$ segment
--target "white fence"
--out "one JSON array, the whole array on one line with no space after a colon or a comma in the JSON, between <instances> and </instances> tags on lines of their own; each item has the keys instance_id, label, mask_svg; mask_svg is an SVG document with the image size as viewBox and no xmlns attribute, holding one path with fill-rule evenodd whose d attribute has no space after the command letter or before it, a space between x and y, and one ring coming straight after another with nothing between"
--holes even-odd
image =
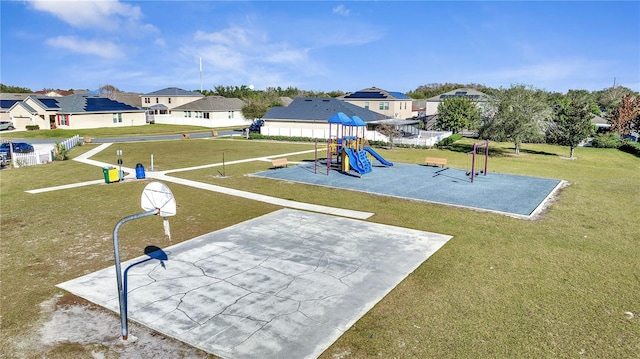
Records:
<instances>
[{"instance_id":1,"label":"white fence","mask_svg":"<svg viewBox=\"0 0 640 359\"><path fill-rule=\"evenodd\" d=\"M28 153L13 153L12 164L16 168L35 165L48 163L53 161L54 155L53 151L50 149L43 149ZM66 140L59 143L68 151L77 145L81 141L79 135L76 135Z\"/></svg>"},{"instance_id":2,"label":"white fence","mask_svg":"<svg viewBox=\"0 0 640 359\"><path fill-rule=\"evenodd\" d=\"M30 166L35 165L48 163L53 161L53 155L52 151L48 150L41 150L28 153L13 153L12 163L15 168Z\"/></svg>"},{"instance_id":3,"label":"white fence","mask_svg":"<svg viewBox=\"0 0 640 359\"><path fill-rule=\"evenodd\" d=\"M328 138L331 134L328 129L308 128L281 128L264 125L261 129L261 134L267 136L305 137L312 138L324 139ZM452 135L452 131L426 131L420 130L418 134L413 136L394 138L394 144L406 144L422 146L433 146L440 141L445 138ZM371 141L390 142L388 137L376 131L369 130L365 134L366 138Z\"/></svg>"}]
</instances>

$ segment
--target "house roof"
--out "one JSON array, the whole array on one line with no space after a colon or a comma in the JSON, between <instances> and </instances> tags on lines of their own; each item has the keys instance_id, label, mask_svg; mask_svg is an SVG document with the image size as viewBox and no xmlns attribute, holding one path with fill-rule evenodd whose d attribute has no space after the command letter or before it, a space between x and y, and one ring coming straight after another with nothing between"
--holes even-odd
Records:
<instances>
[{"instance_id":1,"label":"house roof","mask_svg":"<svg viewBox=\"0 0 640 359\"><path fill-rule=\"evenodd\" d=\"M30 93L0 93L0 110L4 110L6 111L13 106L16 102L20 102L33 94Z\"/></svg>"},{"instance_id":2,"label":"house roof","mask_svg":"<svg viewBox=\"0 0 640 359\"><path fill-rule=\"evenodd\" d=\"M180 110L185 111L240 111L245 104L246 103L237 98L227 98L220 96L207 96L207 97L176 107L172 111Z\"/></svg>"},{"instance_id":3,"label":"house roof","mask_svg":"<svg viewBox=\"0 0 640 359\"><path fill-rule=\"evenodd\" d=\"M598 127L607 128L605 127L610 127L610 125L607 120L598 115L592 114L592 123Z\"/></svg>"},{"instance_id":4,"label":"house roof","mask_svg":"<svg viewBox=\"0 0 640 359\"><path fill-rule=\"evenodd\" d=\"M340 111L349 117L356 116L360 117L365 122L372 122L389 118L379 113L333 98L296 98L287 107L273 107L261 118L267 121L271 119L316 122L326 122L334 115Z\"/></svg>"},{"instance_id":5,"label":"house roof","mask_svg":"<svg viewBox=\"0 0 640 359\"><path fill-rule=\"evenodd\" d=\"M26 103L22 101L18 101L14 103L8 111L10 111L16 107L22 107L28 112L32 114L37 114L37 111L30 106Z\"/></svg>"},{"instance_id":6,"label":"house roof","mask_svg":"<svg viewBox=\"0 0 640 359\"><path fill-rule=\"evenodd\" d=\"M132 106L106 97L87 95L72 95L69 96L45 99L37 99L41 101L54 99L58 103L60 113L84 113L91 112L95 113L112 112L138 112L145 111L138 107Z\"/></svg>"},{"instance_id":7,"label":"house roof","mask_svg":"<svg viewBox=\"0 0 640 359\"><path fill-rule=\"evenodd\" d=\"M169 96L176 97L204 97L204 95L200 93L191 91L184 90L176 87L169 87L167 88L148 93L139 96L143 97L146 96L169 97Z\"/></svg>"},{"instance_id":8,"label":"house roof","mask_svg":"<svg viewBox=\"0 0 640 359\"><path fill-rule=\"evenodd\" d=\"M341 97L344 99L353 100L363 100L370 99L375 100L386 99L397 100L399 99L404 100L411 99L404 94L400 92L392 92L381 89L375 87L371 87L354 92Z\"/></svg>"},{"instance_id":9,"label":"house roof","mask_svg":"<svg viewBox=\"0 0 640 359\"><path fill-rule=\"evenodd\" d=\"M447 98L462 97L466 97L470 98L475 101L486 101L490 98L488 95L475 89L471 88L460 88L426 99L426 102L440 102Z\"/></svg>"}]
</instances>

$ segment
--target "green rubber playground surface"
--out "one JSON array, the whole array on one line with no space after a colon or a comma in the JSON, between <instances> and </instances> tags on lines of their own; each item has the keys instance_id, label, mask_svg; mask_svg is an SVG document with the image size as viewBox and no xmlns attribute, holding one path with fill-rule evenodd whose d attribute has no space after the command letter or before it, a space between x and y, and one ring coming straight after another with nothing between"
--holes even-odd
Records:
<instances>
[{"instance_id":1,"label":"green rubber playground surface","mask_svg":"<svg viewBox=\"0 0 640 359\"><path fill-rule=\"evenodd\" d=\"M260 172L253 175L273 179L290 181L334 188L339 188L382 195L463 207L494 212L526 218L533 216L542 208L545 202L561 184L562 180L495 173L489 171L486 175L479 173L475 177L473 183L465 170L459 169L397 163L390 167L384 167L373 161L373 171L359 177L356 172L343 173L333 170L328 173L326 167L318 166L317 171L313 164L302 164Z\"/></svg>"}]
</instances>

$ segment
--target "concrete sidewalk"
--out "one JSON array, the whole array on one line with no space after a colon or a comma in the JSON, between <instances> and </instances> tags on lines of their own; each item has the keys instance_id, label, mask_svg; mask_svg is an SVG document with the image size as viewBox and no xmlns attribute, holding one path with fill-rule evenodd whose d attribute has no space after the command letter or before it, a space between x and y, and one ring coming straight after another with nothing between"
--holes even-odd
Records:
<instances>
[{"instance_id":1,"label":"concrete sidewalk","mask_svg":"<svg viewBox=\"0 0 640 359\"><path fill-rule=\"evenodd\" d=\"M166 248L169 259L164 270L156 260L131 268L128 276L129 284L128 311L130 319L157 331L224 358L316 358L399 283L448 241L450 236L303 211L284 209ZM118 295L114 266L64 283L58 287L119 313ZM123 268L146 258L140 257L123 263Z\"/></svg>"},{"instance_id":2,"label":"concrete sidewalk","mask_svg":"<svg viewBox=\"0 0 640 359\"><path fill-rule=\"evenodd\" d=\"M219 166L223 163L215 163L200 166L156 172L146 172L145 177L149 179L153 179L180 184L201 189L240 197L285 207L360 219L365 219L371 217L373 213L305 203L244 191L214 185L170 176L167 174L171 173ZM112 166L112 164L93 160L89 158L109 147L112 143L104 143L97 147L73 159L76 161L95 166L102 167ZM34 194L52 191L67 189L96 184L104 183L104 180L95 180L37 189L25 191L28 193ZM257 158L245 159L226 163L227 165L235 163L240 163L254 161L269 161L274 158L308 152L307 150L300 152L279 154ZM119 167L126 173L125 179L135 179L135 169L127 167Z\"/></svg>"}]
</instances>

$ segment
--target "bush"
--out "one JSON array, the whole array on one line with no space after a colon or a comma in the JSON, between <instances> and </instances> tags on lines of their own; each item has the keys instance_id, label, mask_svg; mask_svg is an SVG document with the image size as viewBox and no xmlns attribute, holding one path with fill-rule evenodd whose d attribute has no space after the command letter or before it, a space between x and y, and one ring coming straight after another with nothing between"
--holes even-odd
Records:
<instances>
[{"instance_id":1,"label":"bush","mask_svg":"<svg viewBox=\"0 0 640 359\"><path fill-rule=\"evenodd\" d=\"M608 133L598 134L593 138L592 142L592 146L598 148L619 148L623 143L620 138L619 134L610 132Z\"/></svg>"},{"instance_id":2,"label":"bush","mask_svg":"<svg viewBox=\"0 0 640 359\"><path fill-rule=\"evenodd\" d=\"M443 139L436 144L437 147L445 147L449 146L462 138L462 135L457 133Z\"/></svg>"},{"instance_id":3,"label":"bush","mask_svg":"<svg viewBox=\"0 0 640 359\"><path fill-rule=\"evenodd\" d=\"M26 130L29 131L40 130L39 125L29 125L25 126Z\"/></svg>"},{"instance_id":4,"label":"bush","mask_svg":"<svg viewBox=\"0 0 640 359\"><path fill-rule=\"evenodd\" d=\"M55 144L54 153L54 160L56 161L60 161L67 160L68 158L68 150L61 144L63 143L57 143Z\"/></svg>"},{"instance_id":5,"label":"bush","mask_svg":"<svg viewBox=\"0 0 640 359\"><path fill-rule=\"evenodd\" d=\"M620 150L634 155L638 157L640 157L640 143L636 142L626 141L619 147Z\"/></svg>"}]
</instances>

